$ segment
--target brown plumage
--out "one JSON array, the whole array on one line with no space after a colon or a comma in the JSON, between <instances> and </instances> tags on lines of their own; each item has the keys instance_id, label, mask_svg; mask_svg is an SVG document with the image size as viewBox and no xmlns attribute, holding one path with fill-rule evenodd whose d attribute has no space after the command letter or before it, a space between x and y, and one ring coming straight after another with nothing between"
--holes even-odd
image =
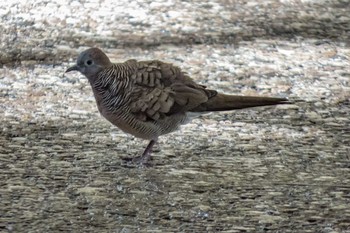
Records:
<instances>
[{"instance_id":1,"label":"brown plumage","mask_svg":"<svg viewBox=\"0 0 350 233\"><path fill-rule=\"evenodd\" d=\"M148 146L138 161L145 162L149 159L152 147L159 136L175 131L181 125L188 121L191 115L214 111L223 111L261 106L283 104L289 103L287 99L266 97L228 95L219 93L195 82L184 72L180 68L173 65L156 60L150 61L143 61L129 60L123 63L112 64L108 58L99 48L90 48L79 55L75 66L68 68L66 72L74 71L79 71L87 77L92 88L100 113L109 121L125 132L144 139L151 140Z\"/></svg>"}]
</instances>

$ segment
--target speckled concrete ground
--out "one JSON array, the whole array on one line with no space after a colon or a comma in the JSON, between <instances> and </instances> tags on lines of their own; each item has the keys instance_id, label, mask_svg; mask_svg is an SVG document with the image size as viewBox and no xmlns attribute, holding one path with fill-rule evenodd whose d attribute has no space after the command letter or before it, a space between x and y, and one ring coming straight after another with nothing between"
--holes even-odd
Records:
<instances>
[{"instance_id":1,"label":"speckled concrete ground","mask_svg":"<svg viewBox=\"0 0 350 233\"><path fill-rule=\"evenodd\" d=\"M249 232L350 232L350 120L349 116L350 78L350 21L348 1L285 0L277 1L188 1L61 1L57 3L30 1L0 2L0 64L0 232ZM67 75L63 71L76 59L77 53L89 46L100 46L115 62L131 58L142 59L159 59L174 63L190 73L195 80L226 93L250 95L285 96L298 101L293 105L259 108L204 116L185 126L179 131L161 138L152 162L153 166L148 168L127 167L122 159L137 155L148 143L121 132L99 116L87 80L79 74Z\"/></svg>"}]
</instances>

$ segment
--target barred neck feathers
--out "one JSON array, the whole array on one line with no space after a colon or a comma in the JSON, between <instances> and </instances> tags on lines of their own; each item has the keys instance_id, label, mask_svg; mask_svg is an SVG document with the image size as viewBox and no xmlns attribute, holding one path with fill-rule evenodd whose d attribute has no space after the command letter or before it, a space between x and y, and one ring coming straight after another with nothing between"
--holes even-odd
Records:
<instances>
[{"instance_id":1,"label":"barred neck feathers","mask_svg":"<svg viewBox=\"0 0 350 233\"><path fill-rule=\"evenodd\" d=\"M102 98L102 102L109 112L114 112L122 107L127 108L129 101L130 103L129 93L130 93L129 89L132 88L132 80L130 77L133 70L129 64L125 63L117 63L110 67L105 69L98 73L94 83L91 84L98 93Z\"/></svg>"}]
</instances>

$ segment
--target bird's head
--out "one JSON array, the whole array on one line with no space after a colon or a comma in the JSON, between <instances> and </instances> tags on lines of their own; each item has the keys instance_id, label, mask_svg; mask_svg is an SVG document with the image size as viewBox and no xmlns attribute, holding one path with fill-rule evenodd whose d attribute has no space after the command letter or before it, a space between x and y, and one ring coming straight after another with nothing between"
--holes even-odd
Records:
<instances>
[{"instance_id":1,"label":"bird's head","mask_svg":"<svg viewBox=\"0 0 350 233\"><path fill-rule=\"evenodd\" d=\"M73 66L67 69L66 72L77 71L81 72L84 75L90 80L90 79L94 79L100 71L112 65L112 64L106 54L103 52L98 48L91 48L86 50L79 54L76 65Z\"/></svg>"}]
</instances>

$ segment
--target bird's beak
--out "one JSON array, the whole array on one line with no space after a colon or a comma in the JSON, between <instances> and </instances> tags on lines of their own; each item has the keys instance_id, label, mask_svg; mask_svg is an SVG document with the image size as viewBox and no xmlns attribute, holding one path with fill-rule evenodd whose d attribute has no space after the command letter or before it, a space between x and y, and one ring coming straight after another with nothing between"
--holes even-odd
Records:
<instances>
[{"instance_id":1,"label":"bird's beak","mask_svg":"<svg viewBox=\"0 0 350 233\"><path fill-rule=\"evenodd\" d=\"M79 67L76 65L73 66L69 68L64 72L68 73L67 72L75 71L79 71Z\"/></svg>"}]
</instances>

